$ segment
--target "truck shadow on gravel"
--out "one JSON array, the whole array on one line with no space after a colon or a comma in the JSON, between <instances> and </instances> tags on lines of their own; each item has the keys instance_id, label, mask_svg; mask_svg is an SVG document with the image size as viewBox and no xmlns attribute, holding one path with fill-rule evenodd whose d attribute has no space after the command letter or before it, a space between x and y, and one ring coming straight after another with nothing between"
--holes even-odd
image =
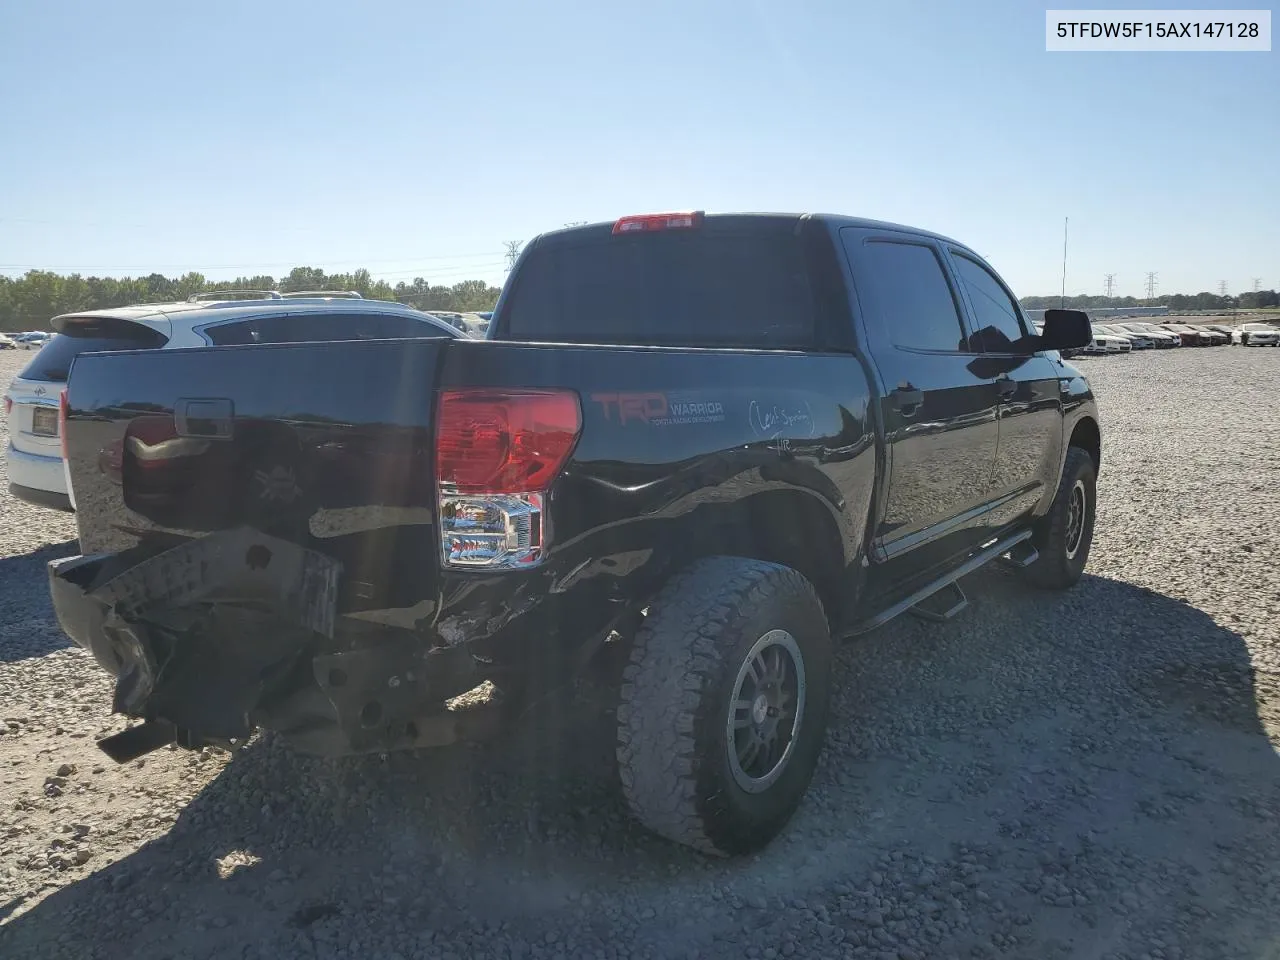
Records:
<instances>
[{"instance_id":1,"label":"truck shadow on gravel","mask_svg":"<svg viewBox=\"0 0 1280 960\"><path fill-rule=\"evenodd\" d=\"M78 553L78 540L72 539L61 543L46 545L24 554L0 557L0 596L7 599L0 607L0 662L5 663L42 656L74 645L58 627L51 607L47 582L46 566L49 561Z\"/></svg>"},{"instance_id":2,"label":"truck shadow on gravel","mask_svg":"<svg viewBox=\"0 0 1280 960\"><path fill-rule=\"evenodd\" d=\"M1030 593L1005 572L992 570L967 579L973 607L951 624L900 621L841 651L829 743L809 797L787 832L758 858L715 862L648 836L628 819L612 773L613 728L606 695L593 687L497 745L329 762L300 757L269 737L252 743L186 805L167 834L47 898L0 929L0 954L14 959L50 953L97 958L376 955L508 954L511 943L539 944L533 955L593 955L611 943L651 946L653 955L743 956L748 945L793 942L799 956L882 955L889 946L919 955L1103 956L1137 951L1159 935L1165 956L1273 956L1280 924L1262 897L1280 862L1280 764L1263 728L1280 728L1275 675L1254 677L1246 640L1193 607L1125 583L1090 576L1068 595ZM211 760L178 754L148 762L171 767L170 784L191 789Z\"/></svg>"}]
</instances>

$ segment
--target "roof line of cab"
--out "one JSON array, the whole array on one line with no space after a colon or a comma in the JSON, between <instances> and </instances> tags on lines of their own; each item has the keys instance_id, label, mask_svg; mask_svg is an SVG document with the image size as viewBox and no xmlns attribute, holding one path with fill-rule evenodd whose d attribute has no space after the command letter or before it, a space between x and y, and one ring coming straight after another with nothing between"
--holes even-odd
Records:
<instances>
[{"instance_id":1,"label":"roof line of cab","mask_svg":"<svg viewBox=\"0 0 1280 960\"><path fill-rule=\"evenodd\" d=\"M817 212L801 213L769 212L725 212L703 214L703 221L712 222L739 219L798 223L807 220L813 220L839 227L853 227L887 231L924 237L951 245L971 253L972 249L966 244L945 235L917 227L890 222L839 214ZM566 227L541 233L530 242L528 246L547 240L554 240L587 233L611 233L617 220L609 220Z\"/></svg>"}]
</instances>

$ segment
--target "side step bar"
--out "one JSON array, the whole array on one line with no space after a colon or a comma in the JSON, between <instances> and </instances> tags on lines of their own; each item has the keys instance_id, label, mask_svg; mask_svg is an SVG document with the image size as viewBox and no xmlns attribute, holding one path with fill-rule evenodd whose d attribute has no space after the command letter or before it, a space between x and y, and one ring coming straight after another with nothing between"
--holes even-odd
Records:
<instances>
[{"instance_id":1,"label":"side step bar","mask_svg":"<svg viewBox=\"0 0 1280 960\"><path fill-rule=\"evenodd\" d=\"M908 612L922 619L937 622L944 622L953 618L968 607L968 600L958 583L952 582L935 593L914 605Z\"/></svg>"},{"instance_id":2,"label":"side step bar","mask_svg":"<svg viewBox=\"0 0 1280 960\"><path fill-rule=\"evenodd\" d=\"M998 562L1006 566L1017 569L1024 569L1030 566L1039 559L1039 552L1029 539L1020 543L1006 555L998 558Z\"/></svg>"},{"instance_id":3,"label":"side step bar","mask_svg":"<svg viewBox=\"0 0 1280 960\"><path fill-rule=\"evenodd\" d=\"M956 568L950 571L882 611L854 625L840 635L839 640L848 640L867 633L915 607L945 588L954 585L960 578L1013 551L1031 538L1031 530L1025 530L999 541L975 555ZM917 612L929 619L938 620L948 619L963 609L967 602L962 591L956 586L956 593L962 603L956 603L954 595L952 606L940 614L927 608Z\"/></svg>"}]
</instances>

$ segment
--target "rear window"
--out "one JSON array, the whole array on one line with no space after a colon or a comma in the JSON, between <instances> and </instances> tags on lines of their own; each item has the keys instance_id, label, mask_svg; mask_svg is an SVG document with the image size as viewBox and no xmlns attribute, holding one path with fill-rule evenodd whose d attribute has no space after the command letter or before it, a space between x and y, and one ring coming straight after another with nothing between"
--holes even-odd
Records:
<instances>
[{"instance_id":1,"label":"rear window","mask_svg":"<svg viewBox=\"0 0 1280 960\"><path fill-rule=\"evenodd\" d=\"M41 349L19 375L21 379L50 382L66 382L72 363L81 353L147 349L162 347L168 341L166 336L150 328L132 322L106 319L101 321L78 322L68 326L65 331L57 334Z\"/></svg>"},{"instance_id":2,"label":"rear window","mask_svg":"<svg viewBox=\"0 0 1280 960\"><path fill-rule=\"evenodd\" d=\"M704 229L602 237L534 249L522 263L499 322L500 336L513 340L684 346L734 346L803 350L815 340L815 303L802 242L791 230L766 233L727 232Z\"/></svg>"}]
</instances>

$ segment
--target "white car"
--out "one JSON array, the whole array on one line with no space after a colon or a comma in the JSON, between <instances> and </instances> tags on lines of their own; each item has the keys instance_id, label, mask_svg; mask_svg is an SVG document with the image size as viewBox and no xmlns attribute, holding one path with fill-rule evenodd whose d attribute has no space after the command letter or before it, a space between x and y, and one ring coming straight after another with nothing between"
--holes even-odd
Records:
<instances>
[{"instance_id":1,"label":"white car","mask_svg":"<svg viewBox=\"0 0 1280 960\"><path fill-rule=\"evenodd\" d=\"M1263 323L1247 323L1242 326L1235 337L1245 346L1280 346L1280 328Z\"/></svg>"},{"instance_id":2,"label":"white car","mask_svg":"<svg viewBox=\"0 0 1280 960\"><path fill-rule=\"evenodd\" d=\"M25 350L38 350L43 348L49 341L53 335L46 332L34 331L20 334L14 338L15 345L20 349Z\"/></svg>"},{"instance_id":3,"label":"white car","mask_svg":"<svg viewBox=\"0 0 1280 960\"><path fill-rule=\"evenodd\" d=\"M15 342L8 335L0 334L0 350L8 350L17 349Z\"/></svg>"},{"instance_id":4,"label":"white car","mask_svg":"<svg viewBox=\"0 0 1280 960\"><path fill-rule=\"evenodd\" d=\"M1130 331L1119 325L1109 325L1093 324L1094 331L1110 336L1118 337L1129 341L1132 350L1154 349L1156 343L1147 335Z\"/></svg>"},{"instance_id":5,"label":"white car","mask_svg":"<svg viewBox=\"0 0 1280 960\"><path fill-rule=\"evenodd\" d=\"M51 321L56 332L11 383L3 399L9 416L7 465L12 495L40 506L72 511L74 504L63 463L60 433L60 401L74 360L81 353L111 351L294 342L463 336L455 327L405 304L363 299L356 295L322 292L297 295L265 291L229 291L219 300L206 295L183 302L120 307L62 315ZM230 299L232 294L255 293L254 299Z\"/></svg>"},{"instance_id":6,"label":"white car","mask_svg":"<svg viewBox=\"0 0 1280 960\"><path fill-rule=\"evenodd\" d=\"M1181 346L1181 339L1176 335L1149 324L1137 322L1125 322L1111 325L1125 331L1144 336L1151 340L1155 348L1173 348Z\"/></svg>"},{"instance_id":7,"label":"white car","mask_svg":"<svg viewBox=\"0 0 1280 960\"><path fill-rule=\"evenodd\" d=\"M1096 332L1096 326L1093 339L1088 347L1084 348L1084 353L1096 355L1128 353L1132 350L1132 345L1128 339L1110 334Z\"/></svg>"}]
</instances>

